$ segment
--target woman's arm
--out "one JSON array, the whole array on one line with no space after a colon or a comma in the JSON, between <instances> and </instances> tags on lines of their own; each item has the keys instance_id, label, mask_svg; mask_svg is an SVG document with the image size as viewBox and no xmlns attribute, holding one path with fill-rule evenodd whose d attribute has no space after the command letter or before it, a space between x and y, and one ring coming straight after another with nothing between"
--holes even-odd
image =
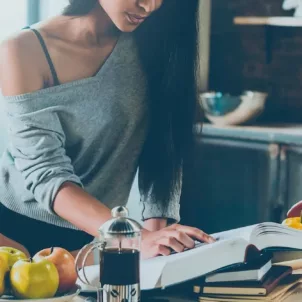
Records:
<instances>
[{"instance_id":1,"label":"woman's arm","mask_svg":"<svg viewBox=\"0 0 302 302\"><path fill-rule=\"evenodd\" d=\"M158 231L166 227L167 227L167 219L163 218L153 218L146 220L143 225L146 230L151 231Z\"/></svg>"},{"instance_id":2,"label":"woman's arm","mask_svg":"<svg viewBox=\"0 0 302 302\"><path fill-rule=\"evenodd\" d=\"M93 197L87 193L81 188L75 184L66 182L60 188L54 202L53 208L56 214L68 221L82 230L86 232L95 237L97 237L99 227L105 222L111 218L111 213L110 209L103 204L98 200Z\"/></svg>"},{"instance_id":3,"label":"woman's arm","mask_svg":"<svg viewBox=\"0 0 302 302\"><path fill-rule=\"evenodd\" d=\"M5 109L8 113L8 122L9 134L12 145L12 151L16 166L23 176L28 190L32 192L36 200L44 207L60 216L74 225L92 235L96 237L99 226L112 217L110 211L106 206L84 191L78 178L74 173L71 161L67 156L64 147L64 133L60 126L60 122L52 111L47 109L47 98L44 97L36 100L27 100L20 102L21 108L16 108L19 104L10 104L10 100L3 99ZM31 43L32 35L22 34L16 38L3 42L0 47L0 87L4 97L30 93L42 89L45 75L40 71L44 69L39 66L39 61L32 58ZM34 101L36 105L30 107Z\"/></svg>"},{"instance_id":4,"label":"woman's arm","mask_svg":"<svg viewBox=\"0 0 302 302\"><path fill-rule=\"evenodd\" d=\"M99 227L111 217L110 209L86 192L80 185L80 181L72 172L73 168L70 164L60 140L55 134L61 132L61 137L65 135L59 127L60 121L54 126L47 122L52 112L43 115L37 114L30 120L31 124L35 123L35 130L29 129L22 123L27 123L26 116L10 121L11 125L15 160L19 169L23 175L28 188L34 194L35 198L51 211L79 228L92 235L97 236ZM25 32L16 38L3 42L0 47L0 85L3 96L9 96L20 95L37 91L43 89L44 75L37 59L32 57L32 35ZM146 223L145 228L151 231L156 231L166 226L165 220L150 219ZM22 111L28 113L31 109L25 108L27 102L23 102ZM36 100L42 103L47 102L47 99ZM41 137L43 137L43 148L41 148ZM52 175L46 178L42 175ZM52 185L57 178L57 184ZM45 157L45 150L49 151ZM51 186L56 187L50 191ZM20 134L19 129L23 128ZM38 130L44 127L43 131ZM15 114L10 112L12 116Z\"/></svg>"}]
</instances>

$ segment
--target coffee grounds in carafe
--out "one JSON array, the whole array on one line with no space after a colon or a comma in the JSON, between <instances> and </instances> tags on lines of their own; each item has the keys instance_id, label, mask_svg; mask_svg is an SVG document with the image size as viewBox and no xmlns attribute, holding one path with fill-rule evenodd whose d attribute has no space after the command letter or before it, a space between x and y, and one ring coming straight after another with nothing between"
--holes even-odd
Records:
<instances>
[{"instance_id":1,"label":"coffee grounds in carafe","mask_svg":"<svg viewBox=\"0 0 302 302\"><path fill-rule=\"evenodd\" d=\"M100 281L102 286L107 285L120 285L139 284L139 279L140 274L139 263L140 255L139 251L131 249L106 249L100 253Z\"/></svg>"}]
</instances>

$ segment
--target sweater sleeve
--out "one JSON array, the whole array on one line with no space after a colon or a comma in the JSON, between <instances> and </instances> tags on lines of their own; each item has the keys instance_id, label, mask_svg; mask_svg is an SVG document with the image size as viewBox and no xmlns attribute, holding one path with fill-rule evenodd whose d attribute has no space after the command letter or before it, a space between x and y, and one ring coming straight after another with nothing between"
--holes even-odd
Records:
<instances>
[{"instance_id":1,"label":"sweater sleeve","mask_svg":"<svg viewBox=\"0 0 302 302\"><path fill-rule=\"evenodd\" d=\"M8 122L9 149L14 160L16 169L22 174L25 182L26 189L32 193L35 200L44 208L53 213L53 203L57 193L62 184L66 182L72 182L83 187L80 179L75 175L71 160L66 154L65 147L65 136L59 116L60 110L60 106L42 106L46 103L44 99L21 99L13 100L10 98L4 98L4 108Z\"/></svg>"},{"instance_id":2,"label":"sweater sleeve","mask_svg":"<svg viewBox=\"0 0 302 302\"><path fill-rule=\"evenodd\" d=\"M168 219L172 223L179 223L180 219L180 199L182 187L182 176L180 179L178 184L175 189L173 193L170 201L168 205L165 209L157 202L152 197L152 186L147 193L143 193L141 189L140 181L141 173L139 173L138 180L141 198L140 207L140 211L142 214L142 221L144 221L153 218L164 218Z\"/></svg>"}]
</instances>

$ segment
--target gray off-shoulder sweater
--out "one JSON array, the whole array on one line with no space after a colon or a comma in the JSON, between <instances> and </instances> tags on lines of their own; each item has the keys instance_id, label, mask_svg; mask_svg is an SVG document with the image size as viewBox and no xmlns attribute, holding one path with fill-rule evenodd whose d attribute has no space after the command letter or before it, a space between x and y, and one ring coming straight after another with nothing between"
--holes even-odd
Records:
<instances>
[{"instance_id":1,"label":"gray off-shoulder sweater","mask_svg":"<svg viewBox=\"0 0 302 302\"><path fill-rule=\"evenodd\" d=\"M66 228L77 229L76 227L53 213L53 203L60 186L66 182L74 182L110 208L120 205L126 205L134 178L138 167L138 160L145 140L148 127L148 107L146 93L146 80L140 65L135 43L131 34L127 33L121 35L113 51L98 73L93 77L75 81L26 94L0 98L4 110L6 114L9 143L2 157L0 165L0 202L10 209L28 217ZM154 217L166 217L179 222L179 206L180 186L165 213L148 195L141 195L141 202L137 205L141 210L143 220Z\"/></svg>"}]
</instances>

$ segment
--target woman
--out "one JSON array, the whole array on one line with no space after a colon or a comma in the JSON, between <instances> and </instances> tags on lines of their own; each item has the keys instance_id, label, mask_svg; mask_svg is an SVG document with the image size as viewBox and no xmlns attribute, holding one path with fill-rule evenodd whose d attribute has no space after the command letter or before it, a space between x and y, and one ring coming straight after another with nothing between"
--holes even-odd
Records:
<instances>
[{"instance_id":1,"label":"woman","mask_svg":"<svg viewBox=\"0 0 302 302\"><path fill-rule=\"evenodd\" d=\"M111 217L110 208L126 203L136 171L139 166L139 184L141 195L142 218L144 222L142 253L145 258L168 254L174 249L177 253L194 246L194 240L213 242L213 238L194 228L179 225L179 201L182 179L182 166L187 159L192 142L192 129L196 97L195 79L197 0L184 1L172 0L71 0L63 14L24 30L4 42L1 47L0 85L2 90L4 107L7 114L10 143L2 158L0 185L1 210L0 215L0 244L14 246L32 255L41 249L51 246L60 246L75 253L98 234L99 227Z\"/></svg>"}]
</instances>

